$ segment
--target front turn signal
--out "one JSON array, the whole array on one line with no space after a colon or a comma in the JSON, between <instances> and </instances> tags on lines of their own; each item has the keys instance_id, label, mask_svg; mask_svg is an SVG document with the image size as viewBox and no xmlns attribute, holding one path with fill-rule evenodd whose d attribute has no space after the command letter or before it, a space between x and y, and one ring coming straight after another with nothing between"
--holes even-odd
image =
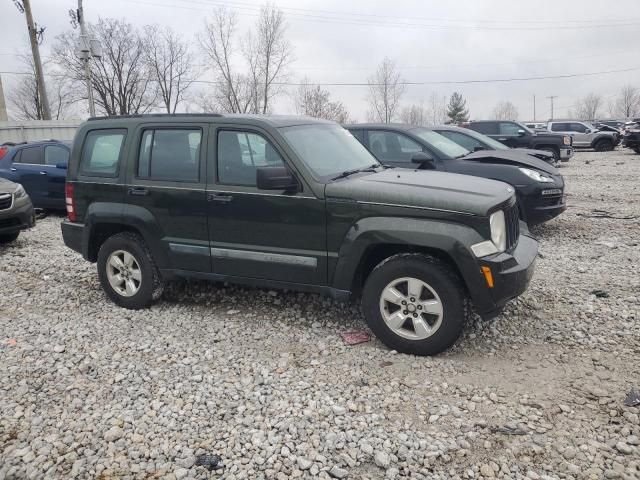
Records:
<instances>
[{"instance_id":1,"label":"front turn signal","mask_svg":"<svg viewBox=\"0 0 640 480\"><path fill-rule=\"evenodd\" d=\"M494 281L491 269L489 268L491 267L483 266L482 265L481 270L485 278L486 283L489 288L493 288L494 286Z\"/></svg>"}]
</instances>

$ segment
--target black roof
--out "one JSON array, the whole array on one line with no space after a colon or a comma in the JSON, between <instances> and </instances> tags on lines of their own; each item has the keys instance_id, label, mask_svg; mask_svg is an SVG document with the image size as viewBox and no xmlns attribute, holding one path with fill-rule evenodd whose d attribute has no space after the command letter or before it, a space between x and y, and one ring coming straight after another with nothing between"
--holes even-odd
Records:
<instances>
[{"instance_id":1,"label":"black roof","mask_svg":"<svg viewBox=\"0 0 640 480\"><path fill-rule=\"evenodd\" d=\"M373 129L390 129L395 130L408 131L419 127L411 125L399 123L364 123L360 124L345 124L343 128L352 129L362 128Z\"/></svg>"},{"instance_id":2,"label":"black roof","mask_svg":"<svg viewBox=\"0 0 640 480\"><path fill-rule=\"evenodd\" d=\"M275 128L298 125L315 124L333 124L336 122L310 117L302 116L280 115L244 114L195 113L166 114L154 113L152 114L128 115L123 115L99 117L92 117L87 121L107 121L130 120L134 121L139 119L163 122L168 122L178 119L187 119L191 121L213 121L220 122L221 119L234 120L234 123L245 124L259 122Z\"/></svg>"}]
</instances>

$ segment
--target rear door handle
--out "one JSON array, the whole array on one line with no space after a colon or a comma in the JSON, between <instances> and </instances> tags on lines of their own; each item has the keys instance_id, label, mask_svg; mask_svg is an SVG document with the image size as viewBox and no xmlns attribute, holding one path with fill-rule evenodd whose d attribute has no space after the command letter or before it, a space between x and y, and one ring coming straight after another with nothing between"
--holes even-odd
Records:
<instances>
[{"instance_id":1,"label":"rear door handle","mask_svg":"<svg viewBox=\"0 0 640 480\"><path fill-rule=\"evenodd\" d=\"M46 175L44 176L48 175L48 173L44 171L40 171L40 173L39 171L40 175Z\"/></svg>"},{"instance_id":2,"label":"rear door handle","mask_svg":"<svg viewBox=\"0 0 640 480\"><path fill-rule=\"evenodd\" d=\"M208 194L207 197L207 201L212 202L212 201L222 203L228 203L232 201L234 196L230 195L220 194Z\"/></svg>"},{"instance_id":3,"label":"rear door handle","mask_svg":"<svg viewBox=\"0 0 640 480\"><path fill-rule=\"evenodd\" d=\"M146 188L142 187L133 187L128 189L128 194L130 195L145 196L149 194L149 192Z\"/></svg>"},{"instance_id":4,"label":"rear door handle","mask_svg":"<svg viewBox=\"0 0 640 480\"><path fill-rule=\"evenodd\" d=\"M11 171L15 172L16 170L17 172L17 168L13 167L11 167L10 170Z\"/></svg>"},{"instance_id":5,"label":"rear door handle","mask_svg":"<svg viewBox=\"0 0 640 480\"><path fill-rule=\"evenodd\" d=\"M499 141L506 141L509 139L505 138L498 138Z\"/></svg>"}]
</instances>

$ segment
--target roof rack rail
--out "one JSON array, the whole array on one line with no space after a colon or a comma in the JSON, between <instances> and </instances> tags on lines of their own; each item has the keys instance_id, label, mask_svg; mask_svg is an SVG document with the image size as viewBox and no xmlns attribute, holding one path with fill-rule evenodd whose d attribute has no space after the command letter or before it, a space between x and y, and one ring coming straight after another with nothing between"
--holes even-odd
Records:
<instances>
[{"instance_id":1,"label":"roof rack rail","mask_svg":"<svg viewBox=\"0 0 640 480\"><path fill-rule=\"evenodd\" d=\"M137 114L117 115L113 115L90 117L87 121L110 119L142 118L152 118L177 117L199 117L208 116L217 117L221 117L224 115L217 113L179 113L175 114L161 113L152 113L150 114Z\"/></svg>"},{"instance_id":2,"label":"roof rack rail","mask_svg":"<svg viewBox=\"0 0 640 480\"><path fill-rule=\"evenodd\" d=\"M26 144L28 143L26 141L20 142L13 142L9 141L1 144L0 146L14 146Z\"/></svg>"}]
</instances>

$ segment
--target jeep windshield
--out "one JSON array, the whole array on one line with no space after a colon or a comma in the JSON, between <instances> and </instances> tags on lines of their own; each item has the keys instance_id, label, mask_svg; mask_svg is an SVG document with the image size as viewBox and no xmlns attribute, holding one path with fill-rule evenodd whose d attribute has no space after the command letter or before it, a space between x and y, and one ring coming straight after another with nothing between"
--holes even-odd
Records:
<instances>
[{"instance_id":1,"label":"jeep windshield","mask_svg":"<svg viewBox=\"0 0 640 480\"><path fill-rule=\"evenodd\" d=\"M434 131L424 128L417 128L410 131L415 135L422 139L423 141L430 149L435 150L441 154L439 155L447 159L460 158L470 153L470 151L442 135Z\"/></svg>"},{"instance_id":2,"label":"jeep windshield","mask_svg":"<svg viewBox=\"0 0 640 480\"><path fill-rule=\"evenodd\" d=\"M280 130L292 148L308 167L316 179L326 181L360 171L368 171L382 166L370 152L348 131L338 125L324 124L309 124L282 128Z\"/></svg>"}]
</instances>

